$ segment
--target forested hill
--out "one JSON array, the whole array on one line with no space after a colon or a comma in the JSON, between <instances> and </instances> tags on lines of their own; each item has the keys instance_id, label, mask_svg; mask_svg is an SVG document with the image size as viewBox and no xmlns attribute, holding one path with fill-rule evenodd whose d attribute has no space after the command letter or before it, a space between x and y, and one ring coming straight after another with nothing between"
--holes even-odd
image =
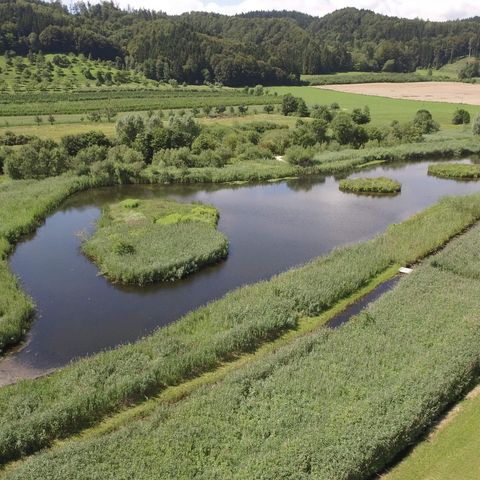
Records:
<instances>
[{"instance_id":1,"label":"forested hill","mask_svg":"<svg viewBox=\"0 0 480 480\"><path fill-rule=\"evenodd\" d=\"M81 3L69 10L59 2L49 3L36 0L3 0L0 4L0 52L9 56L42 53L75 53L115 62L117 67L137 68L156 81L174 79L191 83L215 81L234 86L250 84L284 84L297 82L301 73L312 74L357 70L366 71L412 71L419 67L439 67L461 56L480 54L480 18L445 22L400 19L377 14L371 11L346 8L320 18L296 12L252 12L244 15L230 16L196 12L175 16L144 10L121 10L112 3L89 5Z\"/></svg>"}]
</instances>

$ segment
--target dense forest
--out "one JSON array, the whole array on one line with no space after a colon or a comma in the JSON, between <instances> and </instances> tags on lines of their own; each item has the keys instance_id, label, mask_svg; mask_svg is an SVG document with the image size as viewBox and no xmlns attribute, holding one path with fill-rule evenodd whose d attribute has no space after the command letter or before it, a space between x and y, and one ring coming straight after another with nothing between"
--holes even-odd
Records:
<instances>
[{"instance_id":1,"label":"dense forest","mask_svg":"<svg viewBox=\"0 0 480 480\"><path fill-rule=\"evenodd\" d=\"M122 10L110 2L91 4L80 2L69 8L59 2L45 2L38 0L5 0L0 3L0 53L10 56L43 53L76 53L114 62L119 67L136 68L153 80L166 81L173 79L190 83L217 82L233 86L261 83L267 85L297 83L301 74L315 74L356 70L367 71L410 72L419 67L437 68L462 56L477 56L480 52L480 18L443 22L403 19L381 15L365 10L346 8L320 18L296 12L255 12L234 16L195 12L174 16L146 10Z\"/></svg>"}]
</instances>

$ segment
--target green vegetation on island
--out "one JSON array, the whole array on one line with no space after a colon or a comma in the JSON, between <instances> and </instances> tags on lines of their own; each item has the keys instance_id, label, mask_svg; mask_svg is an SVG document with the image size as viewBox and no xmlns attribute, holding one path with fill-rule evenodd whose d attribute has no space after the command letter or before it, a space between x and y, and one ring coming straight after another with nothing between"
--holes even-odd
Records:
<instances>
[{"instance_id":1,"label":"green vegetation on island","mask_svg":"<svg viewBox=\"0 0 480 480\"><path fill-rule=\"evenodd\" d=\"M184 204L162 199L146 199L142 200L128 199L105 208L97 225L97 231L82 246L83 252L99 266L101 273L113 281L124 283L135 283L141 285L158 281L169 281L178 279L198 270L206 265L214 263L226 257L228 253L228 242L225 236L216 230L218 211L210 206L198 204Z\"/></svg>"},{"instance_id":2,"label":"green vegetation on island","mask_svg":"<svg viewBox=\"0 0 480 480\"><path fill-rule=\"evenodd\" d=\"M339 183L339 189L346 192L359 193L382 194L393 194L401 192L401 185L398 181L384 177L378 177L376 178L362 178L342 179Z\"/></svg>"},{"instance_id":3,"label":"green vegetation on island","mask_svg":"<svg viewBox=\"0 0 480 480\"><path fill-rule=\"evenodd\" d=\"M428 174L431 175L443 178L465 180L473 180L480 179L480 165L476 164L454 163L436 163L428 166Z\"/></svg>"}]
</instances>

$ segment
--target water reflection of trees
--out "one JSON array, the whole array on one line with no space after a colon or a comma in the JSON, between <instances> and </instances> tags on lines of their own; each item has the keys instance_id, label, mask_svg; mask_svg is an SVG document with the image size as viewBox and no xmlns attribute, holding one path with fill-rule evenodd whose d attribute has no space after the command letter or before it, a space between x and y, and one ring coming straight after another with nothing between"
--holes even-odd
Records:
<instances>
[{"instance_id":1,"label":"water reflection of trees","mask_svg":"<svg viewBox=\"0 0 480 480\"><path fill-rule=\"evenodd\" d=\"M310 191L317 185L325 183L325 177L321 176L306 176L287 180L286 184L289 189L293 191L301 191L306 192Z\"/></svg>"}]
</instances>

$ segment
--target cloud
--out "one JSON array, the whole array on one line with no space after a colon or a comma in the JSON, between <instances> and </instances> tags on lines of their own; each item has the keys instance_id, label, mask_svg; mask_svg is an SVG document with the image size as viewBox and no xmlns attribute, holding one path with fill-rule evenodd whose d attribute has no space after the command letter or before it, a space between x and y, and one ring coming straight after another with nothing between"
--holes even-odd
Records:
<instances>
[{"instance_id":1,"label":"cloud","mask_svg":"<svg viewBox=\"0 0 480 480\"><path fill-rule=\"evenodd\" d=\"M410 18L421 18L433 20L444 20L480 16L480 0L474 0L407 0L237 0L230 0L226 2L221 0L160 0L138 0L131 2L120 0L119 5L123 7L130 6L136 8L142 7L154 10L160 10L170 14L177 14L192 11L206 11L227 14L243 13L256 10L295 10L317 16L322 16L340 8L353 7L369 9L386 15Z\"/></svg>"}]
</instances>

